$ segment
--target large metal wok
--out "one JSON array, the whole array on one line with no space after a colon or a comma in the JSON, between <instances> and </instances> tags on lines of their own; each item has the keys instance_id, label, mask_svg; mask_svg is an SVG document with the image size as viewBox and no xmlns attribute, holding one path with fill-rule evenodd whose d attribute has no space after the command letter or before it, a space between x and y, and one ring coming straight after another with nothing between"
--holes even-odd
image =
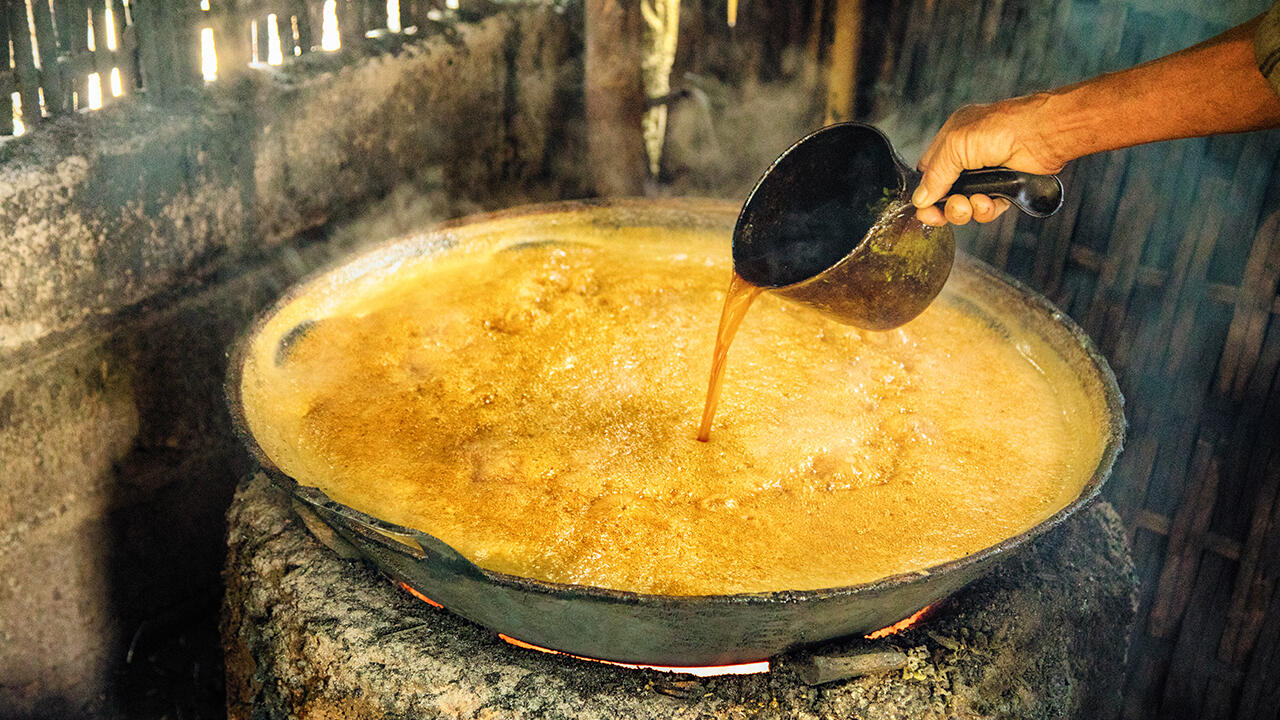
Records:
<instances>
[{"instance_id":1,"label":"large metal wok","mask_svg":"<svg viewBox=\"0 0 1280 720\"><path fill-rule=\"evenodd\" d=\"M1001 307L1000 322L1016 322L1016 332L1036 334L1076 371L1077 380L1095 404L1102 427L1086 429L1105 438L1099 462L1075 499L1034 528L973 554L917 572L852 586L815 590L708 596L665 596L545 582L482 569L436 538L412 529L394 525L337 503L303 479L286 476L259 443L260 434L274 429L249 426L241 393L248 353L283 349L322 312L326 302L349 289L375 283L406 259L428 256L464 244L488 244L499 229L509 238L512 226L526 230L529 240L570 239L577 232L606 237L611 227L633 226L716 229L729 241L738 208L721 202L624 200L543 205L461 219L409 237L383 244L297 285L252 324L233 352L226 389L236 430L267 475L393 580L403 582L463 617L523 641L579 655L616 661L681 666L729 664L767 658L794 646L885 627L950 594L983 575L1018 548L1061 523L1096 496L1121 448L1125 424L1121 397L1110 369L1081 329L1039 295L973 259L960 256L948 285L975 313Z\"/></svg>"}]
</instances>

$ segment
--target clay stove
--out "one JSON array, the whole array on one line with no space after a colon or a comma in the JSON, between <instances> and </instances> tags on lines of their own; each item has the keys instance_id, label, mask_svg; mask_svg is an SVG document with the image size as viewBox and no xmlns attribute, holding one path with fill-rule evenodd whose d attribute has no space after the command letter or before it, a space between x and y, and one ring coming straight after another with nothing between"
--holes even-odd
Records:
<instances>
[{"instance_id":1,"label":"clay stove","mask_svg":"<svg viewBox=\"0 0 1280 720\"><path fill-rule=\"evenodd\" d=\"M609 665L521 647L431 604L316 539L291 508L289 498L259 473L241 484L230 512L224 645L227 653L228 706L230 718L323 717L518 718L860 718L868 720L895 718L1089 718L1110 716L1117 706L1130 624L1134 614L1135 576L1119 521L1108 503L1096 503L1004 562L995 572L933 608L906 629L873 639L852 637L807 647L769 660L767 672L759 665L731 668L739 673L707 677Z\"/></svg>"}]
</instances>

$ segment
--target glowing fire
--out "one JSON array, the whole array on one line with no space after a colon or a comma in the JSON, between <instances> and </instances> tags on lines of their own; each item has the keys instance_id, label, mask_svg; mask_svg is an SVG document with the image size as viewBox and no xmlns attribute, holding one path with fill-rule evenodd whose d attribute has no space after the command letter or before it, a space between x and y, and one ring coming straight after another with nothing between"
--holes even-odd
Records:
<instances>
[{"instance_id":1,"label":"glowing fire","mask_svg":"<svg viewBox=\"0 0 1280 720\"><path fill-rule=\"evenodd\" d=\"M406 583L404 582L399 582L399 586L418 599L438 609L444 609L443 605L431 599Z\"/></svg>"},{"instance_id":2,"label":"glowing fire","mask_svg":"<svg viewBox=\"0 0 1280 720\"><path fill-rule=\"evenodd\" d=\"M763 673L770 671L770 660L719 666L664 666L618 662L585 657L546 648L539 646L499 633L498 637L511 645L544 653L562 655L585 661L596 662L632 669L647 669L661 672L682 673L705 677L724 675L741 675Z\"/></svg>"},{"instance_id":3,"label":"glowing fire","mask_svg":"<svg viewBox=\"0 0 1280 720\"><path fill-rule=\"evenodd\" d=\"M932 608L932 605L928 605L908 617L894 624L865 635L864 638L871 640L877 639L902 632L915 624L925 616L928 611Z\"/></svg>"}]
</instances>

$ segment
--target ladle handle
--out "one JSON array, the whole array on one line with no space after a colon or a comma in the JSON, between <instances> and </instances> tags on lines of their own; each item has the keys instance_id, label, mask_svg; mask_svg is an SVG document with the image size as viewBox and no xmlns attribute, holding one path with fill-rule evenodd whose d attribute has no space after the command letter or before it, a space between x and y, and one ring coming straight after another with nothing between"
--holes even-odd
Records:
<instances>
[{"instance_id":1,"label":"ladle handle","mask_svg":"<svg viewBox=\"0 0 1280 720\"><path fill-rule=\"evenodd\" d=\"M1053 215L1063 204L1063 186L1057 175L1039 175L1017 171L1001 167L962 171L947 195L965 195L980 194L1007 199L1023 212L1031 216L1041 218Z\"/></svg>"}]
</instances>

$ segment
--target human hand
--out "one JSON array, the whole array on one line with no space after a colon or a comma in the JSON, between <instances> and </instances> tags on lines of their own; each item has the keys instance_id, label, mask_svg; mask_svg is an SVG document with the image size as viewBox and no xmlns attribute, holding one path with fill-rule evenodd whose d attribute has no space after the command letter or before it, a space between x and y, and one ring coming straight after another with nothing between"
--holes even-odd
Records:
<instances>
[{"instance_id":1,"label":"human hand","mask_svg":"<svg viewBox=\"0 0 1280 720\"><path fill-rule=\"evenodd\" d=\"M924 175L912 198L918 220L928 225L941 226L948 222L961 225L972 219L981 223L992 222L1010 207L1009 201L980 194L968 196L954 195L948 198L942 210L934 204L944 196L963 170L998 166L1038 174L1057 174L1069 158L1058 152L1045 139L1046 123L1037 112L1045 105L1042 96L1027 96L985 105L971 105L960 108L945 122L920 160L918 167Z\"/></svg>"}]
</instances>

